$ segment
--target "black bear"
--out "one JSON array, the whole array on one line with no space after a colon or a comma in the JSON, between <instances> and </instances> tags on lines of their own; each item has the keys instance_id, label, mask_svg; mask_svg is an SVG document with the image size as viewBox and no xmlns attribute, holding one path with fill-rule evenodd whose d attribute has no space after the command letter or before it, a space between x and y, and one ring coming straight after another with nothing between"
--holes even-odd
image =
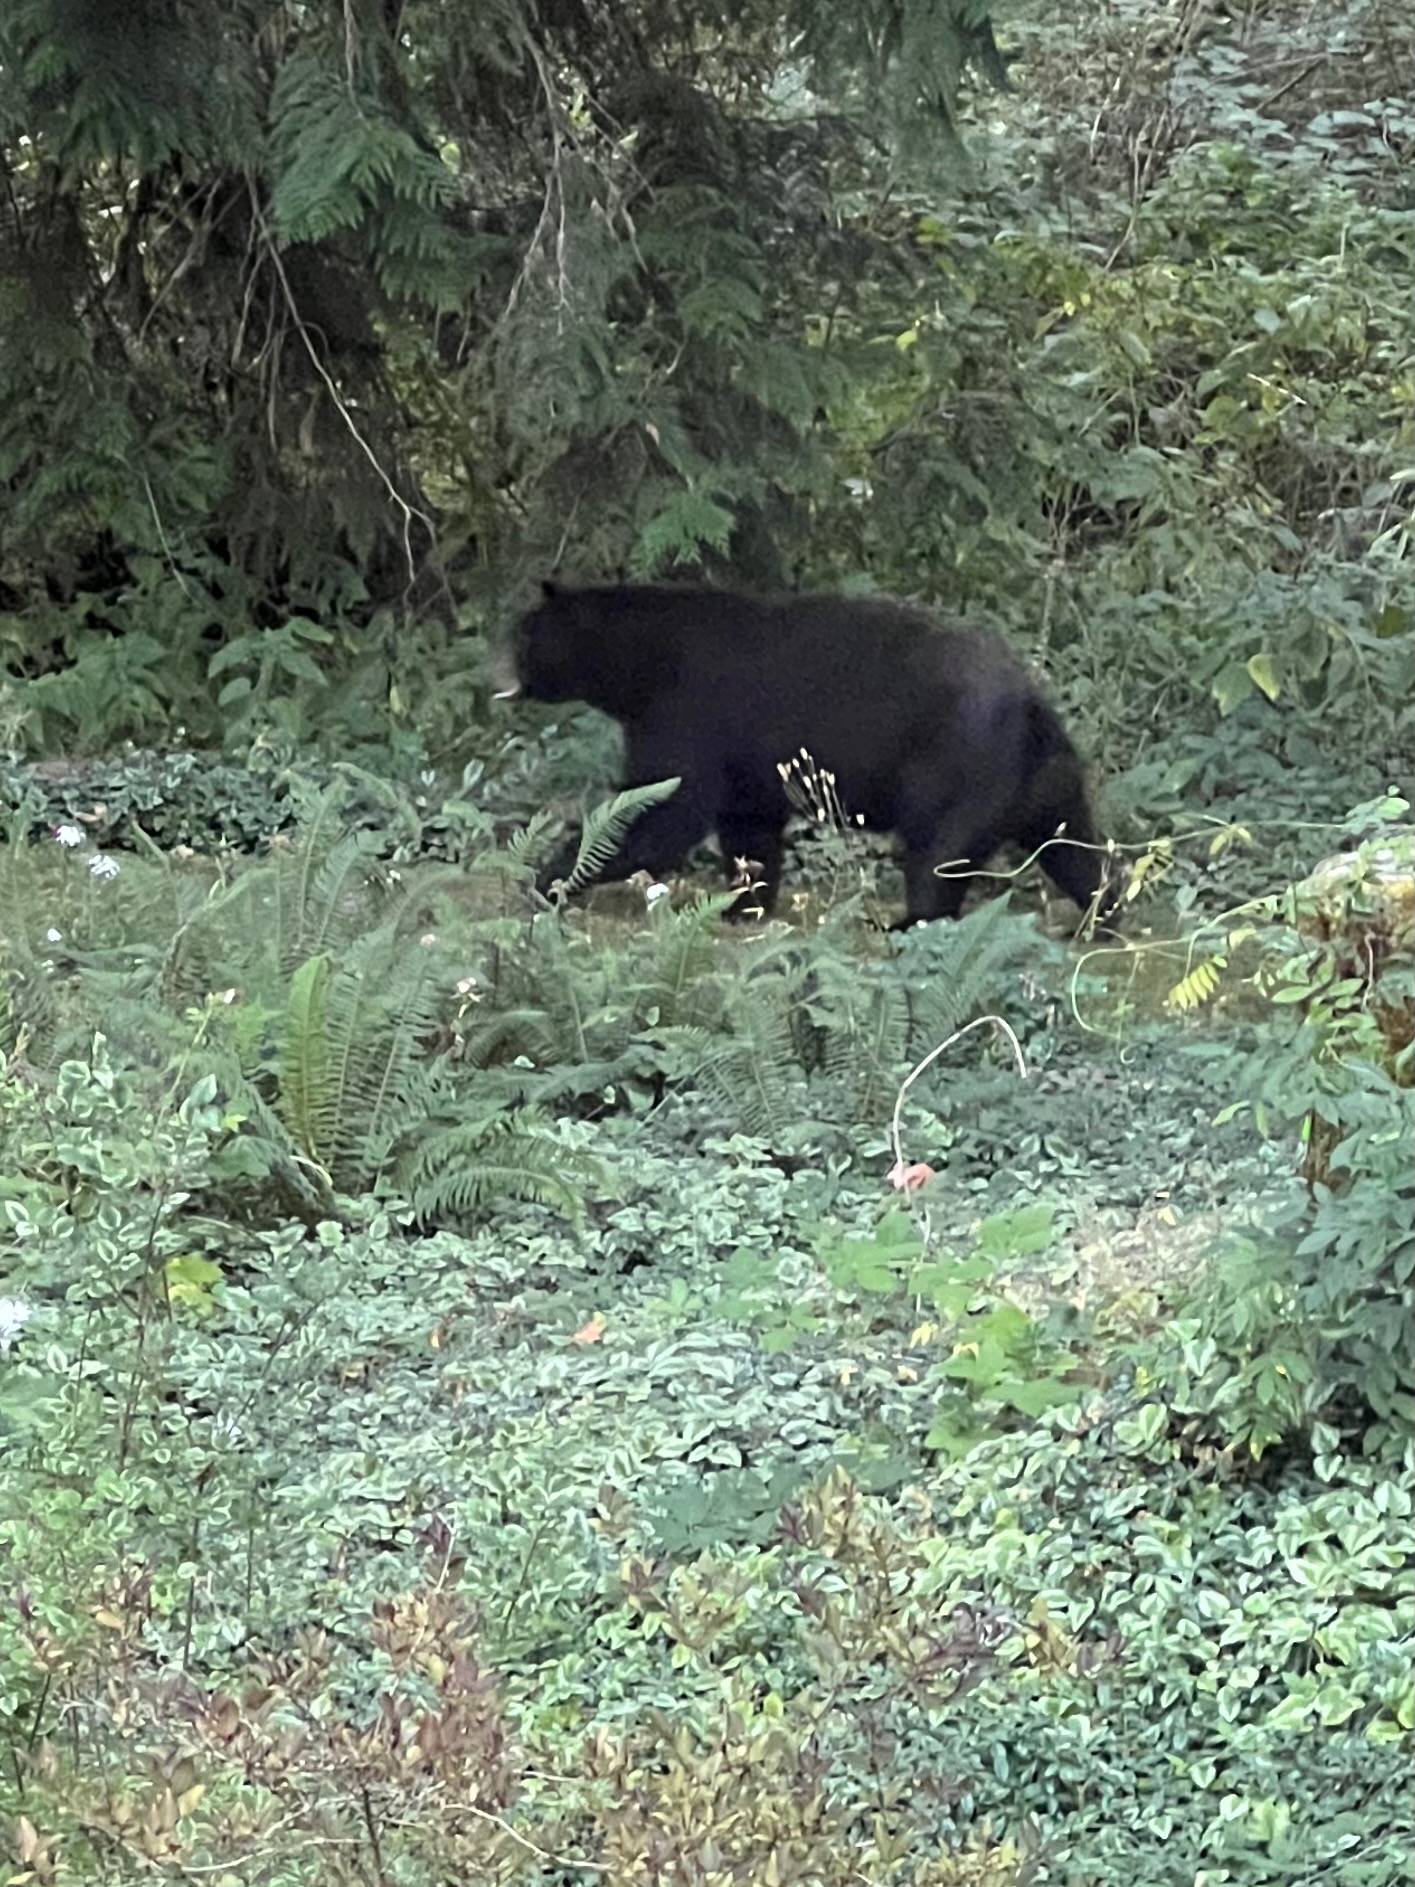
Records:
<instances>
[{"instance_id":1,"label":"black bear","mask_svg":"<svg viewBox=\"0 0 1415 1887\"><path fill-rule=\"evenodd\" d=\"M1082 908L1106 920L1117 902L1089 806L1081 762L1059 719L1019 660L998 636L965 623L939 621L899 601L805 594L770 597L688 586L621 585L569 588L546 582L541 602L520 620L512 646L516 684L502 691L546 703L582 700L618 720L625 736L627 787L680 776L677 793L642 814L600 877L666 873L711 832L717 835L730 876L741 858L757 867L750 907L770 911L777 895L790 805L780 768L804 752L833 777L844 814L903 842L907 924L959 914L967 890L966 869L979 869L1007 842L1037 852L1053 882Z\"/></svg>"}]
</instances>

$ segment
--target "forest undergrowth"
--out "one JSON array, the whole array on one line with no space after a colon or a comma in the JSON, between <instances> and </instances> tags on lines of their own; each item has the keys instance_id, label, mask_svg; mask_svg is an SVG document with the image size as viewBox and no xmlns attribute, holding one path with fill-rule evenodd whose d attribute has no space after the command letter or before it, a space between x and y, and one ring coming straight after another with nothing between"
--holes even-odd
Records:
<instances>
[{"instance_id":1,"label":"forest undergrowth","mask_svg":"<svg viewBox=\"0 0 1415 1887\"><path fill-rule=\"evenodd\" d=\"M0 1803L15 1883L210 1881L224 1887L729 1883L1394 1887L1409 1877L1415 1696L1415 588L1411 25L1395 7L1111 8L1081 21L901 4L873 38L845 9L405 9L270 21L138 7L119 38L104 9L25 0L0 27L0 144L8 189L0 376L0 810L0 1593ZM961 922L889 936L898 873L847 821L796 834L780 923L726 927L717 861L561 904L533 891L534 870L585 807L584 878L643 804L613 793L609 729L591 714L492 703L487 662L533 579L553 568L897 593L998 626L1043 670L1086 754L1130 893L1121 941L1071 938L1033 863L1004 858Z\"/></svg>"}]
</instances>

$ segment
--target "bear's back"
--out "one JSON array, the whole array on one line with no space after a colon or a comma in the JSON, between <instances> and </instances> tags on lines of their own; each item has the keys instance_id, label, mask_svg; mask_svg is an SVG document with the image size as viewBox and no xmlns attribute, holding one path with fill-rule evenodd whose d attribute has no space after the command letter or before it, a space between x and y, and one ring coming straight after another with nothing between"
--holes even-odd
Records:
<instances>
[{"instance_id":1,"label":"bear's back","mask_svg":"<svg viewBox=\"0 0 1415 1887\"><path fill-rule=\"evenodd\" d=\"M699 586L643 585L600 591L607 624L631 625L664 652L672 651L674 670L686 677L726 680L729 676L816 693L843 688L888 694L954 682L965 672L975 681L1002 687L1026 680L1021 664L999 635L963 620L935 616L918 607L885 597L850 597L827 592L760 595Z\"/></svg>"}]
</instances>

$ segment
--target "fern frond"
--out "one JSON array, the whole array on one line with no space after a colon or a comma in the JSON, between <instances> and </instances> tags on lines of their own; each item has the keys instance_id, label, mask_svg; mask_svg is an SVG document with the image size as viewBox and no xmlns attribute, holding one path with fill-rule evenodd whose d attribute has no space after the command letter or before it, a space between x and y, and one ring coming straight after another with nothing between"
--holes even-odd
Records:
<instances>
[{"instance_id":1,"label":"fern frond","mask_svg":"<svg viewBox=\"0 0 1415 1887\"><path fill-rule=\"evenodd\" d=\"M463 1059L473 1067L487 1069L523 1057L536 1064L545 1064L555 1058L556 1045L550 1021L543 1008L527 1005L490 1012L465 1031L463 1042Z\"/></svg>"},{"instance_id":2,"label":"fern frond","mask_svg":"<svg viewBox=\"0 0 1415 1887\"><path fill-rule=\"evenodd\" d=\"M352 935L358 935L374 915L373 903L368 895L370 875L379 873L378 852L380 840L376 833L355 831L345 832L323 858L306 851L294 865L300 900L293 913L299 927L287 941L293 957L298 961L330 949Z\"/></svg>"},{"instance_id":3,"label":"fern frond","mask_svg":"<svg viewBox=\"0 0 1415 1887\"><path fill-rule=\"evenodd\" d=\"M1005 896L988 900L955 924L920 927L903 935L895 961L909 991L914 1022L909 1049L920 1051L956 1031L983 1009L1014 958L1026 947L1025 933L1016 925Z\"/></svg>"},{"instance_id":4,"label":"fern frond","mask_svg":"<svg viewBox=\"0 0 1415 1887\"><path fill-rule=\"evenodd\" d=\"M422 1137L398 1166L399 1185L415 1211L425 1217L468 1213L496 1198L507 1198L556 1207L574 1217L583 1212L585 1187L602 1179L596 1164L569 1150L547 1130L536 1115L512 1113L506 1116L435 1129Z\"/></svg>"},{"instance_id":5,"label":"fern frond","mask_svg":"<svg viewBox=\"0 0 1415 1887\"><path fill-rule=\"evenodd\" d=\"M704 546L719 551L726 551L736 521L732 512L701 491L687 488L673 491L641 531L631 553L631 569L637 578L651 577L673 561L688 564L699 562Z\"/></svg>"},{"instance_id":6,"label":"fern frond","mask_svg":"<svg viewBox=\"0 0 1415 1887\"><path fill-rule=\"evenodd\" d=\"M202 994L236 978L232 963L231 938L239 939L245 945L263 936L264 927L253 907L251 875L229 885L215 887L200 909L172 931L153 960L151 989L166 1008L180 1010L197 1001Z\"/></svg>"},{"instance_id":7,"label":"fern frond","mask_svg":"<svg viewBox=\"0 0 1415 1887\"><path fill-rule=\"evenodd\" d=\"M776 1147L789 1145L807 1115L807 1094L798 1059L792 1021L795 992L790 978L775 975L753 979L735 991L726 1012L731 1036L706 1057L697 1071L697 1079L726 1112L734 1130L763 1138Z\"/></svg>"},{"instance_id":8,"label":"fern frond","mask_svg":"<svg viewBox=\"0 0 1415 1887\"><path fill-rule=\"evenodd\" d=\"M534 872L556 829L556 821L546 809L539 809L505 844L502 854L508 866L518 871Z\"/></svg>"},{"instance_id":9,"label":"fern frond","mask_svg":"<svg viewBox=\"0 0 1415 1887\"><path fill-rule=\"evenodd\" d=\"M37 1067L47 1067L52 1059L57 1059L59 1046L65 1035L63 1010L51 978L47 977L28 954L15 951L12 961L0 964L0 1053L12 1053L23 1039L27 1061Z\"/></svg>"},{"instance_id":10,"label":"fern frond","mask_svg":"<svg viewBox=\"0 0 1415 1887\"><path fill-rule=\"evenodd\" d=\"M267 1099L236 1047L220 1046L206 1061L231 1112L242 1120L234 1141L248 1156L236 1169L248 1177L252 1171L270 1173L284 1192L287 1202L303 1213L329 1213L334 1203L328 1174L300 1154L280 1113Z\"/></svg>"},{"instance_id":11,"label":"fern frond","mask_svg":"<svg viewBox=\"0 0 1415 1887\"><path fill-rule=\"evenodd\" d=\"M634 1014L651 1023L672 1026L679 1023L706 1019L721 1010L723 998L719 969L721 915L733 902L736 894L729 892L696 899L682 910L663 912L646 933L651 954L643 971L631 976Z\"/></svg>"},{"instance_id":12,"label":"fern frond","mask_svg":"<svg viewBox=\"0 0 1415 1887\"><path fill-rule=\"evenodd\" d=\"M631 825L643 812L667 799L682 784L679 777L670 780L624 789L586 814L574 866L566 883L567 892L573 894L590 884L618 850Z\"/></svg>"},{"instance_id":13,"label":"fern frond","mask_svg":"<svg viewBox=\"0 0 1415 1887\"><path fill-rule=\"evenodd\" d=\"M377 1180L398 1138L433 1111L439 1086L424 1045L439 1019L444 997L433 973L435 961L425 949L395 950L391 940L382 939L348 968L348 1012L335 1011L339 1085L334 1147L337 1166L350 1169L362 1185Z\"/></svg>"},{"instance_id":14,"label":"fern frond","mask_svg":"<svg viewBox=\"0 0 1415 1887\"><path fill-rule=\"evenodd\" d=\"M866 981L856 969L853 977L847 973L839 979L847 985L826 1027L823 1061L827 1077L840 1083L851 1101L851 1116L856 1122L882 1119L908 1063L911 1015L907 989L878 975Z\"/></svg>"},{"instance_id":15,"label":"fern frond","mask_svg":"<svg viewBox=\"0 0 1415 1887\"><path fill-rule=\"evenodd\" d=\"M420 172L418 147L409 135L386 119L376 98L358 93L321 60L299 56L287 59L279 70L272 100L273 143L279 164L272 193L272 212L277 231L287 241L315 242L360 223L382 189L400 187L402 193L435 200L437 186ZM453 179L444 171L445 190L450 190Z\"/></svg>"},{"instance_id":16,"label":"fern frond","mask_svg":"<svg viewBox=\"0 0 1415 1887\"><path fill-rule=\"evenodd\" d=\"M280 1116L300 1153L327 1171L335 1112L327 1023L331 968L328 956L313 956L299 967L291 981L280 1059Z\"/></svg>"}]
</instances>

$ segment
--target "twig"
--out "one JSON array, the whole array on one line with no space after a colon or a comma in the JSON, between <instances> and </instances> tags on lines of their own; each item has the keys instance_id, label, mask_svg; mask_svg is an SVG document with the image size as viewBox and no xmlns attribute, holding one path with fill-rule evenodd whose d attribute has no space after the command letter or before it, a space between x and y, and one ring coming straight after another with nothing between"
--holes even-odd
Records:
<instances>
[{"instance_id":1,"label":"twig","mask_svg":"<svg viewBox=\"0 0 1415 1887\"><path fill-rule=\"evenodd\" d=\"M1309 61L1291 77L1260 102L1256 109L1261 116L1290 92L1295 89L1328 63L1329 55L1324 53Z\"/></svg>"},{"instance_id":2,"label":"twig","mask_svg":"<svg viewBox=\"0 0 1415 1887\"><path fill-rule=\"evenodd\" d=\"M253 214L260 228L267 255L278 279L290 315L300 339L335 408L388 494L403 516L403 546L410 584L417 578L412 545L412 529L415 516L433 540L436 536L432 520L409 503L398 490L356 423L319 354L297 304L279 253L265 225L259 202L252 193Z\"/></svg>"}]
</instances>

